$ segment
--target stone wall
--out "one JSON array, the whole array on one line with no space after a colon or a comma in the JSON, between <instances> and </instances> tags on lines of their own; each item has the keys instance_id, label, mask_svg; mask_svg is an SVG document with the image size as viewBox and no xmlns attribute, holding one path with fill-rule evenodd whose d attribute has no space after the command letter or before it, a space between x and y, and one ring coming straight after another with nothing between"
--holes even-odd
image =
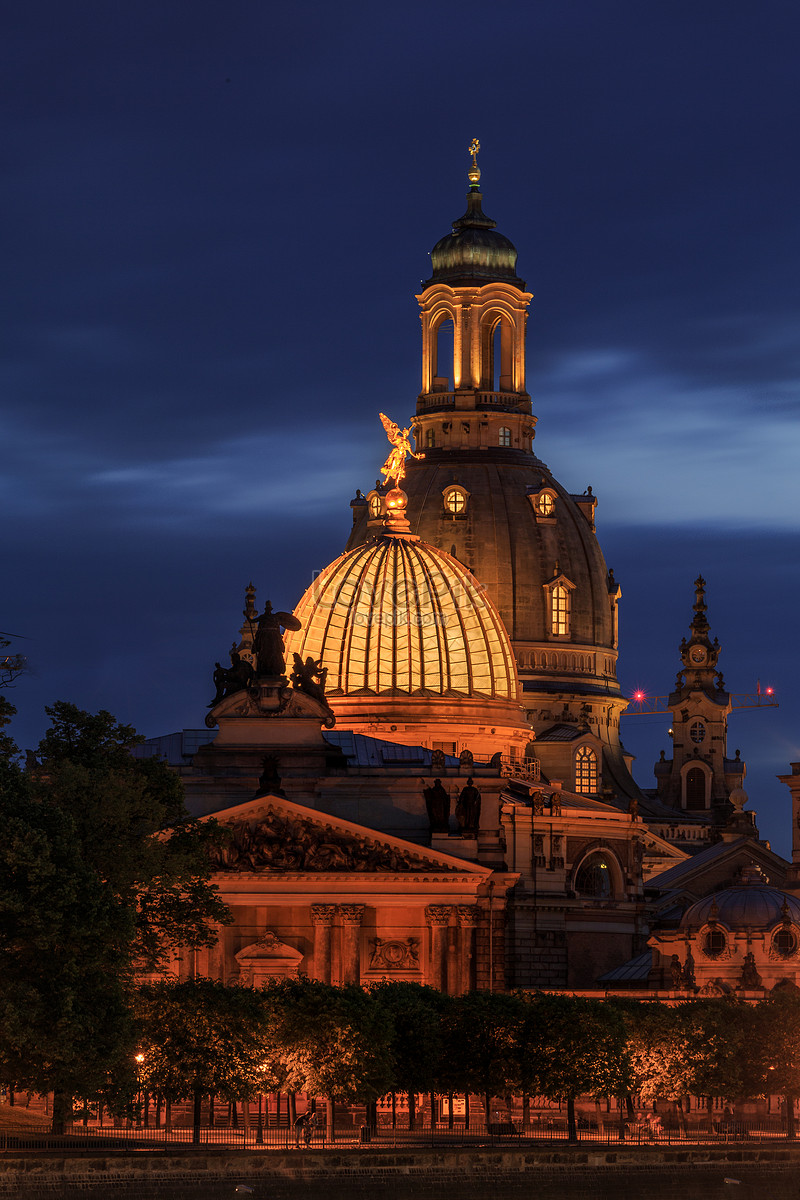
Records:
<instances>
[{"instance_id":1,"label":"stone wall","mask_svg":"<svg viewBox=\"0 0 800 1200\"><path fill-rule=\"evenodd\" d=\"M378 1194L390 1200L430 1199L483 1200L491 1192L513 1200L587 1200L749 1200L758 1193L773 1200L796 1200L800 1183L800 1148L762 1147L609 1149L605 1147L522 1150L467 1149L421 1152L370 1150L247 1153L238 1152L53 1156L0 1154L0 1196L26 1200L95 1200L112 1194L120 1200L231 1200L236 1195L261 1200L371 1200Z\"/></svg>"}]
</instances>

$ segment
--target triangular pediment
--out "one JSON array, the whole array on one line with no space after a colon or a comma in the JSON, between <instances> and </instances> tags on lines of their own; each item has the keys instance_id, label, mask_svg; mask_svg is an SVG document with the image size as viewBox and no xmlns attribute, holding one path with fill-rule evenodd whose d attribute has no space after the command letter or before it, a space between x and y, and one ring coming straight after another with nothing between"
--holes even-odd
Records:
<instances>
[{"instance_id":1,"label":"triangular pediment","mask_svg":"<svg viewBox=\"0 0 800 1200\"><path fill-rule=\"evenodd\" d=\"M754 838L742 837L732 842L716 843L648 880L648 886L656 888L672 897L679 895L689 903L735 883L740 870L754 863L762 867L769 885L781 888L783 884L788 862Z\"/></svg>"},{"instance_id":2,"label":"triangular pediment","mask_svg":"<svg viewBox=\"0 0 800 1200\"><path fill-rule=\"evenodd\" d=\"M356 873L360 876L373 873L414 874L433 872L476 876L480 880L492 874L490 869L330 815L272 794L268 794L212 815L229 833L229 840L216 852L214 865L217 871L280 874Z\"/></svg>"}]
</instances>

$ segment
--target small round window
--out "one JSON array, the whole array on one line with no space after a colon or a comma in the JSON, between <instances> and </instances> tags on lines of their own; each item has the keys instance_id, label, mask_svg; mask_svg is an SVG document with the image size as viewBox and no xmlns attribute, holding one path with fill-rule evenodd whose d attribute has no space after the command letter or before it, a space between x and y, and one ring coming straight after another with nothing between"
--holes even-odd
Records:
<instances>
[{"instance_id":1,"label":"small round window","mask_svg":"<svg viewBox=\"0 0 800 1200\"><path fill-rule=\"evenodd\" d=\"M706 733L705 727L701 721L695 721L690 727L690 738L695 744L699 744L704 741Z\"/></svg>"},{"instance_id":2,"label":"small round window","mask_svg":"<svg viewBox=\"0 0 800 1200\"><path fill-rule=\"evenodd\" d=\"M449 513L455 515L464 514L467 504L467 497L465 493L458 489L453 489L445 494L444 499L445 510Z\"/></svg>"},{"instance_id":3,"label":"small round window","mask_svg":"<svg viewBox=\"0 0 800 1200\"><path fill-rule=\"evenodd\" d=\"M780 929L775 935L773 939L773 947L776 953L782 957L789 957L794 954L797 948L797 938L791 929Z\"/></svg>"},{"instance_id":4,"label":"small round window","mask_svg":"<svg viewBox=\"0 0 800 1200\"><path fill-rule=\"evenodd\" d=\"M543 493L538 500L538 510L541 516L550 516L554 510L554 499L550 493Z\"/></svg>"},{"instance_id":5,"label":"small round window","mask_svg":"<svg viewBox=\"0 0 800 1200\"><path fill-rule=\"evenodd\" d=\"M712 929L706 935L704 946L705 954L710 957L717 957L724 952L727 944L725 935L720 929Z\"/></svg>"}]
</instances>

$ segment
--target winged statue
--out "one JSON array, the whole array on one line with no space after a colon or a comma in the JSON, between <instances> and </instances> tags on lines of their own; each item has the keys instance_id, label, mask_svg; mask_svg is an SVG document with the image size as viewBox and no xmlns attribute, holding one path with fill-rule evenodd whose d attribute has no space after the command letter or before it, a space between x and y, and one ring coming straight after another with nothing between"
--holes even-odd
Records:
<instances>
[{"instance_id":1,"label":"winged statue","mask_svg":"<svg viewBox=\"0 0 800 1200\"><path fill-rule=\"evenodd\" d=\"M380 418L389 440L393 447L381 469L387 483L390 478L394 480L395 486L399 487L406 474L405 460L407 455L417 459L422 459L424 454L415 452L411 446L410 437L411 429L402 429L384 414L380 413Z\"/></svg>"}]
</instances>

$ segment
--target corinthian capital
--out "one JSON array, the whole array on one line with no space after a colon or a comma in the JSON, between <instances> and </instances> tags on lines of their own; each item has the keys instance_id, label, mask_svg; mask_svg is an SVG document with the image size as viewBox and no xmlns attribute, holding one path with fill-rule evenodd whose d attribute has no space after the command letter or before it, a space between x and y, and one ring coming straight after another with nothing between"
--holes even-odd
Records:
<instances>
[{"instance_id":1,"label":"corinthian capital","mask_svg":"<svg viewBox=\"0 0 800 1200\"><path fill-rule=\"evenodd\" d=\"M313 925L318 926L332 926L337 909L336 905L311 905L311 917Z\"/></svg>"},{"instance_id":2,"label":"corinthian capital","mask_svg":"<svg viewBox=\"0 0 800 1200\"><path fill-rule=\"evenodd\" d=\"M426 919L429 925L434 926L445 926L449 924L450 918L453 912L453 907L449 905L428 905L425 910Z\"/></svg>"},{"instance_id":3,"label":"corinthian capital","mask_svg":"<svg viewBox=\"0 0 800 1200\"><path fill-rule=\"evenodd\" d=\"M360 925L362 920L365 909L365 905L340 905L339 910L343 924L348 925Z\"/></svg>"}]
</instances>

